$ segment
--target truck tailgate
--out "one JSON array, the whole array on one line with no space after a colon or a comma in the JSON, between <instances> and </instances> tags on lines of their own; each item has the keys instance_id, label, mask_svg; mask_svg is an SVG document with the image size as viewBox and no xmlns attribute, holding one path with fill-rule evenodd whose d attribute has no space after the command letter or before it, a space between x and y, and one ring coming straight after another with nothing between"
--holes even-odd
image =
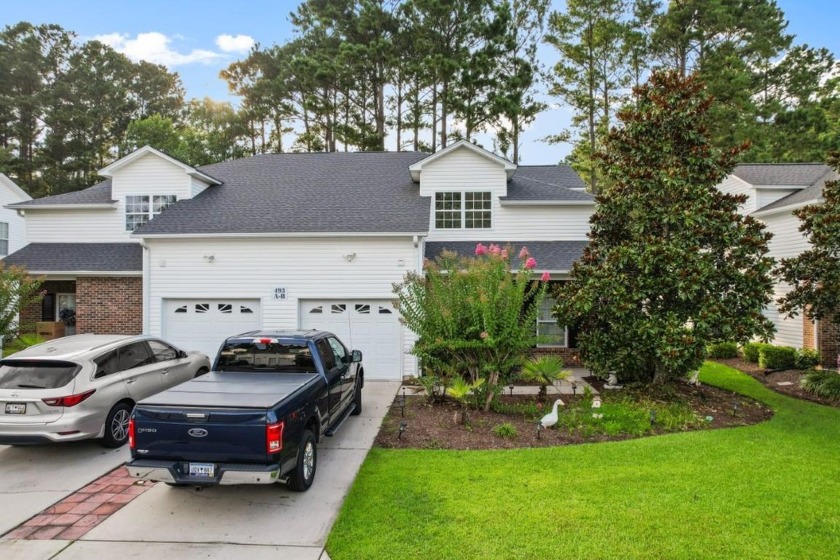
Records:
<instances>
[{"instance_id":1,"label":"truck tailgate","mask_svg":"<svg viewBox=\"0 0 840 560\"><path fill-rule=\"evenodd\" d=\"M266 409L230 408L207 409L146 405L138 405L134 411L136 451L137 458L147 457L161 460L223 462L269 462L266 449Z\"/></svg>"}]
</instances>

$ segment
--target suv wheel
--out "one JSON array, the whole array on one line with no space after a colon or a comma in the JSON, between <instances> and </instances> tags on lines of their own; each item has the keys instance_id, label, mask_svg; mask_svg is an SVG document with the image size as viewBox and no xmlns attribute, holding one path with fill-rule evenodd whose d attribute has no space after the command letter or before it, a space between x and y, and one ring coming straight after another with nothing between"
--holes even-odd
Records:
<instances>
[{"instance_id":1,"label":"suv wheel","mask_svg":"<svg viewBox=\"0 0 840 560\"><path fill-rule=\"evenodd\" d=\"M111 448L116 448L120 447L126 443L128 439L128 428L129 420L132 411L132 407L125 403L119 403L111 409L106 419L104 434L101 443L104 447Z\"/></svg>"}]
</instances>

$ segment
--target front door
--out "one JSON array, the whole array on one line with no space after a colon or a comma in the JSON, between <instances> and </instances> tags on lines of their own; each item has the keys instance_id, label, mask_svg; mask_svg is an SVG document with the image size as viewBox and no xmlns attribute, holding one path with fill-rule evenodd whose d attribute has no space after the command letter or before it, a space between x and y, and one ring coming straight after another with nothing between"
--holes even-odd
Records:
<instances>
[{"instance_id":1,"label":"front door","mask_svg":"<svg viewBox=\"0 0 840 560\"><path fill-rule=\"evenodd\" d=\"M75 334L76 316L76 295L72 293L59 293L56 298L56 315L57 319L63 322L65 326L65 335L71 335Z\"/></svg>"}]
</instances>

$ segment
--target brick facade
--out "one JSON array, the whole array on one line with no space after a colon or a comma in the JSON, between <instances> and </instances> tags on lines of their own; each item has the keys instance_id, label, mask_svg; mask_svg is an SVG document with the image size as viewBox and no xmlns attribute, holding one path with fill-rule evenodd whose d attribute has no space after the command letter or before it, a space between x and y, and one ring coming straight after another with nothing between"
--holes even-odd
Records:
<instances>
[{"instance_id":1,"label":"brick facade","mask_svg":"<svg viewBox=\"0 0 840 560\"><path fill-rule=\"evenodd\" d=\"M48 321L55 320L55 311L53 308L55 300L55 294L62 293L75 293L76 289L76 281L43 281L41 285L40 289L48 294L52 295L50 309L44 311L44 305L43 301L39 301L29 306L22 308L20 314L20 328L21 332L35 332L35 323L46 320Z\"/></svg>"},{"instance_id":2,"label":"brick facade","mask_svg":"<svg viewBox=\"0 0 840 560\"><path fill-rule=\"evenodd\" d=\"M142 333L142 279L138 277L86 277L77 279L76 302L76 332L80 334L86 333L135 335Z\"/></svg>"},{"instance_id":3,"label":"brick facade","mask_svg":"<svg viewBox=\"0 0 840 560\"><path fill-rule=\"evenodd\" d=\"M836 368L838 364L838 354L840 354L840 330L836 324L829 319L825 319L818 322L818 332L817 341L819 345L820 356L821 362L824 367Z\"/></svg>"}]
</instances>

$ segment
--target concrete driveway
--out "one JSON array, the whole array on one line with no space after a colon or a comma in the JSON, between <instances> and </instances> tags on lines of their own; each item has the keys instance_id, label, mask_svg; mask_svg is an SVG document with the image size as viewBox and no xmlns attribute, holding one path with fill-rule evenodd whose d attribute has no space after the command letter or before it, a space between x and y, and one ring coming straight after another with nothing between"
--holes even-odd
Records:
<instances>
[{"instance_id":1,"label":"concrete driveway","mask_svg":"<svg viewBox=\"0 0 840 560\"><path fill-rule=\"evenodd\" d=\"M305 493L290 492L283 486L240 486L207 488L199 492L188 488L175 488L157 484L77 541L0 541L0 556L5 560L21 558L66 560L106 556L146 559L150 556L170 556L180 558L233 558L247 555L251 559L272 558L316 560L325 558L324 545L343 501L374 439L399 386L396 382L367 382L363 394L363 413L350 419L335 437L323 439L320 445L315 484Z\"/></svg>"}]
</instances>

